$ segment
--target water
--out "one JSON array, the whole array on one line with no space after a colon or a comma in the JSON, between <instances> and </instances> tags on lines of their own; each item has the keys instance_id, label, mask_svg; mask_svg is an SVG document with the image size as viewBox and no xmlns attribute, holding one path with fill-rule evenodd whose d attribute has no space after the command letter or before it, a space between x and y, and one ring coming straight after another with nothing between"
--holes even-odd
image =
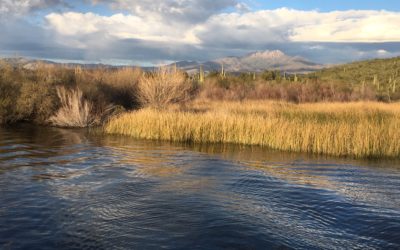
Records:
<instances>
[{"instance_id":1,"label":"water","mask_svg":"<svg viewBox=\"0 0 400 250\"><path fill-rule=\"evenodd\" d=\"M0 128L0 249L277 249L338 249L400 249L400 163L395 161L359 161L347 159L317 157L308 155L281 153L253 147L210 145L184 145L143 141L115 136L100 136L84 131L21 126L12 129Z\"/></svg>"}]
</instances>

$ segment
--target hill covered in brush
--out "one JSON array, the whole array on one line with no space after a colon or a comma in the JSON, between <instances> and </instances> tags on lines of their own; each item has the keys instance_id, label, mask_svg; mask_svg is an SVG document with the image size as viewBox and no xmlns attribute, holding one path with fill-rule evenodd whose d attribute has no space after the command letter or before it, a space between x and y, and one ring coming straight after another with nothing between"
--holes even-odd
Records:
<instances>
[{"instance_id":1,"label":"hill covered in brush","mask_svg":"<svg viewBox=\"0 0 400 250\"><path fill-rule=\"evenodd\" d=\"M358 90L360 93L365 92L373 92L376 99L386 101L396 100L400 98L400 57L394 57L396 58L382 59L377 59L361 61L327 67L318 71L303 75L298 77L303 81L312 79L317 82L335 84L339 86L353 90Z\"/></svg>"},{"instance_id":2,"label":"hill covered in brush","mask_svg":"<svg viewBox=\"0 0 400 250\"><path fill-rule=\"evenodd\" d=\"M400 57L394 57L396 58L384 59L378 59L355 62L331 67L325 68L309 75L314 76L323 81L329 81L342 82L356 85L360 85L364 84L369 85L373 85L381 90L386 90L389 88L397 88L400 83Z\"/></svg>"}]
</instances>

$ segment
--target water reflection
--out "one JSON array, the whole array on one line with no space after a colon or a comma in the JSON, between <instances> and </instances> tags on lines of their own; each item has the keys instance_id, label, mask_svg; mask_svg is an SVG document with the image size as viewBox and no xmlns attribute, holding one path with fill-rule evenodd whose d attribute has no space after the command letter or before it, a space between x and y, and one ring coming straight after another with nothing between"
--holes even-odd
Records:
<instances>
[{"instance_id":1,"label":"water reflection","mask_svg":"<svg viewBox=\"0 0 400 250\"><path fill-rule=\"evenodd\" d=\"M0 248L80 249L139 248L195 249L250 248L400 248L400 189L400 174L399 163L395 161L370 162L269 151L263 148L232 145L190 145L143 141L117 136L105 136L83 130L68 130L23 126L12 129L0 129L0 221Z\"/></svg>"},{"instance_id":2,"label":"water reflection","mask_svg":"<svg viewBox=\"0 0 400 250\"><path fill-rule=\"evenodd\" d=\"M390 206L396 208L400 208L400 196L394 196L388 190L396 190L400 185L400 178L397 178L400 170L400 162L391 160L369 161L363 160L345 159L294 153L289 153L274 151L267 151L259 147L242 146L234 145L194 145L195 149L208 154L218 156L223 159L236 162L241 165L255 171L261 171L267 176L276 178L292 184L299 185L313 186L320 189L329 190L337 192L344 197L360 202L364 201L383 206Z\"/></svg>"}]
</instances>

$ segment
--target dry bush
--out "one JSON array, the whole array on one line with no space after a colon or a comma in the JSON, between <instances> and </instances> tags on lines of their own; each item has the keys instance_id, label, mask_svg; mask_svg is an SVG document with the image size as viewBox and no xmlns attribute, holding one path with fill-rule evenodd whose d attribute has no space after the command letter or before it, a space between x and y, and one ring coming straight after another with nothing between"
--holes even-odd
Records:
<instances>
[{"instance_id":1,"label":"dry bush","mask_svg":"<svg viewBox=\"0 0 400 250\"><path fill-rule=\"evenodd\" d=\"M133 109L138 106L137 95L138 82L143 73L141 69L128 67L127 68L113 69L102 68L90 69L84 69L77 68L75 71L76 86L80 88L86 97L93 103L97 110L101 110L110 103L122 106L126 109Z\"/></svg>"},{"instance_id":2,"label":"dry bush","mask_svg":"<svg viewBox=\"0 0 400 250\"><path fill-rule=\"evenodd\" d=\"M83 94L81 90L77 89L73 90L68 90L63 87L57 87L57 94L60 100L61 106L54 116L50 117L49 120L50 123L56 126L65 127L87 127L96 124L96 117L92 113L92 104L83 98Z\"/></svg>"},{"instance_id":3,"label":"dry bush","mask_svg":"<svg viewBox=\"0 0 400 250\"><path fill-rule=\"evenodd\" d=\"M32 77L35 82L48 83L52 83L58 80L59 78L61 69L55 65L52 64L38 63L34 69L33 74L34 72L34 77Z\"/></svg>"},{"instance_id":4,"label":"dry bush","mask_svg":"<svg viewBox=\"0 0 400 250\"><path fill-rule=\"evenodd\" d=\"M59 103L55 89L51 84L45 83L31 83L27 82L22 84L20 91L20 95L16 103L16 109L18 113L20 120L31 120L37 123L45 123L51 115L52 116L59 106Z\"/></svg>"},{"instance_id":5,"label":"dry bush","mask_svg":"<svg viewBox=\"0 0 400 250\"><path fill-rule=\"evenodd\" d=\"M355 87L342 83L330 82L332 83L308 82L298 82L280 81L282 82L260 80L249 82L239 82L236 78L236 81L224 81L212 78L207 79L200 92L199 98L214 100L227 100L232 101L255 100L280 100L295 103L322 102L345 102L365 100L376 100L376 94L372 89L367 86L363 88Z\"/></svg>"},{"instance_id":6,"label":"dry bush","mask_svg":"<svg viewBox=\"0 0 400 250\"><path fill-rule=\"evenodd\" d=\"M137 107L139 102L137 99L138 85L139 80L143 75L143 71L138 68L123 68L121 69L113 70L107 73L103 79L103 84L100 85L100 89L109 97L108 101L118 105L120 105L127 109L132 109Z\"/></svg>"},{"instance_id":7,"label":"dry bush","mask_svg":"<svg viewBox=\"0 0 400 250\"><path fill-rule=\"evenodd\" d=\"M0 80L0 124L10 123L14 122L18 120L18 114L16 110L15 104L15 100L18 98L19 92L19 85L1 81L1 78Z\"/></svg>"},{"instance_id":8,"label":"dry bush","mask_svg":"<svg viewBox=\"0 0 400 250\"><path fill-rule=\"evenodd\" d=\"M177 103L183 103L190 99L193 88L194 90L193 84L188 81L186 76L183 72L179 71L175 71L165 67L161 67L156 71L151 74L142 76L139 81L138 95L138 99L140 103L144 106L148 106L156 108L161 108L168 104Z\"/></svg>"}]
</instances>

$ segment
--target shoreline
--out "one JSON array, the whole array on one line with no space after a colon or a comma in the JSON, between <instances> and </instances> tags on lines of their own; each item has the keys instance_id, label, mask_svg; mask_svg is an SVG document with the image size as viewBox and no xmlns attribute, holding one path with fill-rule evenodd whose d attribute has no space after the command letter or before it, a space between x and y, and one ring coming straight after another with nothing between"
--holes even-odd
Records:
<instances>
[{"instance_id":1,"label":"shoreline","mask_svg":"<svg viewBox=\"0 0 400 250\"><path fill-rule=\"evenodd\" d=\"M277 101L213 101L202 99L197 99L183 105L169 105L161 109L151 108L144 108L113 116L102 126L97 126L85 128L75 128L88 130L92 133L128 136L136 139L199 144L226 144L249 146L260 146L272 150L291 153L303 153L323 156L342 157L358 159L400 159L400 103L364 102L335 103L327 102L299 104ZM4 128L19 124L28 124L34 126L55 127L48 124L36 124L32 122L26 121L13 124L3 124ZM71 129L71 127L57 127L63 129Z\"/></svg>"}]
</instances>

